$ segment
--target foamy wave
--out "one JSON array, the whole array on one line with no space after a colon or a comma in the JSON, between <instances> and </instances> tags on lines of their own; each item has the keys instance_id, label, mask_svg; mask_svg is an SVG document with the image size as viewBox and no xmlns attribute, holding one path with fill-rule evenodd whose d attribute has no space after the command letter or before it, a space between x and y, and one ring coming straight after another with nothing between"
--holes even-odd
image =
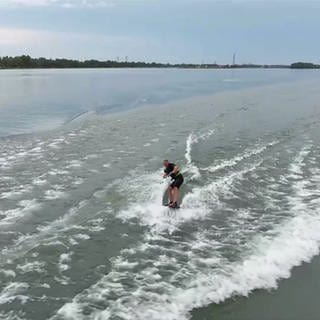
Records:
<instances>
[{"instance_id":1,"label":"foamy wave","mask_svg":"<svg viewBox=\"0 0 320 320\"><path fill-rule=\"evenodd\" d=\"M36 199L32 199L34 200L23 200L18 203L19 207L18 208L5 211L0 211L0 214L4 216L5 217L0 220L0 225L4 225L12 223L25 216L30 213L37 211L41 208L41 206Z\"/></svg>"},{"instance_id":2,"label":"foamy wave","mask_svg":"<svg viewBox=\"0 0 320 320\"><path fill-rule=\"evenodd\" d=\"M53 190L47 190L45 193L45 199L50 200L54 200L63 198L67 198L68 196L68 194L66 192L52 189Z\"/></svg>"},{"instance_id":3,"label":"foamy wave","mask_svg":"<svg viewBox=\"0 0 320 320\"><path fill-rule=\"evenodd\" d=\"M312 146L310 143L309 145L305 146L296 157L292 163L289 168L289 170L291 173L289 176L289 177L294 178L299 178L302 176L303 172L303 167L305 166L304 161L305 157L309 154Z\"/></svg>"},{"instance_id":4,"label":"foamy wave","mask_svg":"<svg viewBox=\"0 0 320 320\"><path fill-rule=\"evenodd\" d=\"M13 189L9 191L3 192L0 195L0 199L16 199L27 193L29 193L31 192L33 188L29 185L25 185L25 186L14 187Z\"/></svg>"},{"instance_id":5,"label":"foamy wave","mask_svg":"<svg viewBox=\"0 0 320 320\"><path fill-rule=\"evenodd\" d=\"M30 287L27 283L17 282L12 282L5 286L0 293L0 305L3 304L9 303L16 299L21 301L23 303L27 301L28 297L22 294Z\"/></svg>"},{"instance_id":6,"label":"foamy wave","mask_svg":"<svg viewBox=\"0 0 320 320\"><path fill-rule=\"evenodd\" d=\"M69 263L71 262L72 258L73 252L67 252L69 253L64 253L60 255L58 267L60 272L64 272L68 270L70 268Z\"/></svg>"},{"instance_id":7,"label":"foamy wave","mask_svg":"<svg viewBox=\"0 0 320 320\"><path fill-rule=\"evenodd\" d=\"M3 274L5 277L10 278L15 278L16 276L16 275L15 271L11 270L4 269L0 269L0 274Z\"/></svg>"},{"instance_id":8,"label":"foamy wave","mask_svg":"<svg viewBox=\"0 0 320 320\"><path fill-rule=\"evenodd\" d=\"M105 310L112 314L116 313L120 315L128 314L132 315L123 319L143 319L166 320L189 319L188 312L194 308L204 306L211 303L219 303L230 297L237 295L247 296L253 290L259 288L271 289L276 287L278 279L289 278L292 267L300 265L303 261L309 261L315 255L319 253L320 235L318 231L320 226L320 217L308 216L292 218L292 220L281 228L277 237L269 240L263 238L256 245L258 249L251 257L239 263L229 266L224 270L210 273L200 274L190 282L187 288L180 288L167 286L169 292L164 295L154 295L151 303L142 302L147 295L147 291L141 289L139 296L141 302L137 306L134 300L138 298L136 296L128 303L123 305L117 310ZM217 259L213 259L213 264L216 265ZM96 312L101 316L100 312Z\"/></svg>"},{"instance_id":9,"label":"foamy wave","mask_svg":"<svg viewBox=\"0 0 320 320\"><path fill-rule=\"evenodd\" d=\"M45 179L43 179L43 175L39 177L38 177L34 179L33 179L32 183L35 185L37 185L41 186L46 184L49 182Z\"/></svg>"},{"instance_id":10,"label":"foamy wave","mask_svg":"<svg viewBox=\"0 0 320 320\"><path fill-rule=\"evenodd\" d=\"M185 157L187 164L186 163L186 168L181 171L190 173L191 175L190 180L198 179L201 175L198 167L193 163L191 154L192 152L192 146L200 141L205 140L214 134L215 130L209 130L205 133L197 135L193 133L191 133L188 137L186 141L186 148Z\"/></svg>"},{"instance_id":11,"label":"foamy wave","mask_svg":"<svg viewBox=\"0 0 320 320\"><path fill-rule=\"evenodd\" d=\"M127 195L132 198L132 203L128 209L123 210L118 213L118 217L126 220L128 219L139 218L143 224L161 228L170 228L170 218L167 213L168 213L169 209L162 206L162 198L168 186L167 181L161 181L161 172L157 172L150 174L142 175L135 178L130 177L130 184L125 181L119 186L121 191L126 193ZM150 189L144 189L145 181L148 180Z\"/></svg>"},{"instance_id":12,"label":"foamy wave","mask_svg":"<svg viewBox=\"0 0 320 320\"><path fill-rule=\"evenodd\" d=\"M63 137L59 138L57 138L55 139L47 145L49 148L56 149L60 149L61 147L61 143L62 145L65 141L65 138Z\"/></svg>"},{"instance_id":13,"label":"foamy wave","mask_svg":"<svg viewBox=\"0 0 320 320\"><path fill-rule=\"evenodd\" d=\"M0 265L2 264L1 262L11 257L17 258L19 255L24 254L29 250L40 244L45 245L47 240L47 245L51 244L52 245L61 244L59 245L66 246L61 241L56 240L60 233L69 229L70 229L74 226L70 224L73 218L78 214L80 210L86 206L88 202L87 200L83 200L78 204L70 209L68 211L64 216L57 219L52 222L48 225L39 227L38 232L28 235L23 235L16 240L13 246L8 247L3 249L0 253Z\"/></svg>"},{"instance_id":14,"label":"foamy wave","mask_svg":"<svg viewBox=\"0 0 320 320\"><path fill-rule=\"evenodd\" d=\"M163 196L167 189L167 183L161 183L160 177L160 173L156 173L139 176L138 178L130 178L130 183L123 181L121 189L121 193L125 193L130 197L132 194L132 200L130 206L126 209L119 212L117 216L125 220L138 218L142 224L150 226L154 231L158 232L167 231L172 232L178 228L182 224L188 221L196 219L201 219L207 216L211 211L213 207L218 208L220 204L219 198L219 194L226 194L230 191L235 180L241 180L246 173L253 171L262 163L258 162L249 167L242 170L231 173L202 187L195 188L184 196L182 203L182 208L177 212L162 206L162 202ZM151 190L145 190L144 186L147 179Z\"/></svg>"},{"instance_id":15,"label":"foamy wave","mask_svg":"<svg viewBox=\"0 0 320 320\"><path fill-rule=\"evenodd\" d=\"M69 163L66 168L78 168L82 167L82 162L78 160L72 160L67 163Z\"/></svg>"},{"instance_id":16,"label":"foamy wave","mask_svg":"<svg viewBox=\"0 0 320 320\"><path fill-rule=\"evenodd\" d=\"M21 264L17 265L17 269L21 272L19 273L27 273L32 272L43 273L44 271L45 263L40 261L36 261L32 262L26 262L25 264Z\"/></svg>"},{"instance_id":17,"label":"foamy wave","mask_svg":"<svg viewBox=\"0 0 320 320\"><path fill-rule=\"evenodd\" d=\"M27 159L40 159L43 155L43 151L41 145L41 143L39 143L35 146L34 147L33 143L29 143L26 145L13 145L10 149L3 153L3 157L0 158L0 168L6 170L11 168L18 164L19 164Z\"/></svg>"},{"instance_id":18,"label":"foamy wave","mask_svg":"<svg viewBox=\"0 0 320 320\"><path fill-rule=\"evenodd\" d=\"M237 295L247 296L253 290L260 288L270 289L276 287L279 279L288 278L292 267L299 265L304 261L308 261L319 252L320 237L319 233L320 221L319 217L313 214L306 213L306 215L293 218L275 231L276 236L272 238L263 237L255 241L256 250L247 258L240 262L223 266L224 261L218 256L198 259L197 263L205 264L209 269L203 273L198 271L193 279L185 282L183 288L163 281L158 268L161 264L172 268L177 262L175 258L165 259L160 257L154 268L147 268L138 276L145 281L138 282L136 291L128 295L125 288L116 280L121 278L121 273L117 274L116 270L111 273L88 292L89 296L76 298L72 303L66 305L59 310L58 314L68 319L103 319L107 314L125 319L180 320L189 318L188 312L194 308L204 306L210 303L219 303L230 297ZM82 315L82 310L86 305L85 300L99 302L103 297L107 297L109 294L123 296L123 301L120 297L117 303L112 304L103 311L94 311L90 317ZM114 267L121 271L121 265L126 261L118 260ZM183 268L181 275L175 275L178 284L184 277ZM131 264L125 267L125 271L136 266ZM176 257L184 252L175 252ZM214 251L214 244L208 243ZM198 270L196 264L194 270ZM151 295L153 299L148 299Z\"/></svg>"},{"instance_id":19,"label":"foamy wave","mask_svg":"<svg viewBox=\"0 0 320 320\"><path fill-rule=\"evenodd\" d=\"M52 319L104 319L110 317L132 320L148 319L155 320L178 320L189 319L191 310L212 303L219 303L233 296L246 296L256 289L268 289L277 287L278 280L289 277L292 268L310 260L315 255L319 253L320 241L320 215L318 214L320 203L317 191L320 185L320 173L313 170L313 176L307 180L302 173L299 179L290 177L290 169L286 181L291 187L293 193L287 196L283 210L289 210L287 218L266 233L255 234L245 246L246 250L242 252L240 259L230 260L221 254L220 248L229 243L227 238L217 242L217 237L209 237L220 230L202 230L181 241L175 236L168 236L167 234L150 232L145 234L144 242L135 247L121 251L120 255L112 260L112 271L102 278L94 285L76 296L71 303L65 304ZM220 190L233 184L236 179L243 179L245 174L255 171L260 164L258 163L234 173L206 187L196 189L183 201L194 203L195 199L215 201L212 195L224 192ZM308 150L303 148L290 167L298 168L305 174ZM240 209L235 219L250 219L251 213ZM240 235L236 233L230 236L236 238ZM304 200L313 198L310 202Z\"/></svg>"},{"instance_id":20,"label":"foamy wave","mask_svg":"<svg viewBox=\"0 0 320 320\"><path fill-rule=\"evenodd\" d=\"M53 169L49 171L48 174L53 176L60 175L68 175L69 173L69 171L58 169Z\"/></svg>"},{"instance_id":21,"label":"foamy wave","mask_svg":"<svg viewBox=\"0 0 320 320\"><path fill-rule=\"evenodd\" d=\"M219 198L219 194L225 194L229 193L235 180L241 180L245 174L253 171L261 165L262 161L261 161L239 171L235 171L212 182L203 187L199 187L195 188L190 192L186 194L183 200L182 204L183 208L189 208L191 209L200 208L205 211L208 205L214 204L218 208L220 203Z\"/></svg>"},{"instance_id":22,"label":"foamy wave","mask_svg":"<svg viewBox=\"0 0 320 320\"><path fill-rule=\"evenodd\" d=\"M229 160L225 160L219 164L210 166L201 170L203 170L207 171L212 172L212 173L225 168L234 166L238 164L240 162L244 160L253 157L251 156L259 155L270 147L275 145L276 144L280 142L278 141L274 141L265 145L245 150L242 154L236 156Z\"/></svg>"}]
</instances>

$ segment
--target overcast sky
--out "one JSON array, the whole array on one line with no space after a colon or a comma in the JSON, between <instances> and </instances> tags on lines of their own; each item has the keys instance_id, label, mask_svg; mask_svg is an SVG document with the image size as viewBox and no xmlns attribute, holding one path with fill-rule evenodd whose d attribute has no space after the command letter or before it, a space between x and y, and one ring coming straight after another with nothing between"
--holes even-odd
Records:
<instances>
[{"instance_id":1,"label":"overcast sky","mask_svg":"<svg viewBox=\"0 0 320 320\"><path fill-rule=\"evenodd\" d=\"M238 63L289 63L302 60L320 63L320 0L309 1L269 0L141 0L0 0L0 56L27 54L34 56L61 57L84 59L90 58L103 60L120 58L124 59L127 55L129 60L138 60L168 62L181 62L232 63L232 54L236 51Z\"/></svg>"}]
</instances>

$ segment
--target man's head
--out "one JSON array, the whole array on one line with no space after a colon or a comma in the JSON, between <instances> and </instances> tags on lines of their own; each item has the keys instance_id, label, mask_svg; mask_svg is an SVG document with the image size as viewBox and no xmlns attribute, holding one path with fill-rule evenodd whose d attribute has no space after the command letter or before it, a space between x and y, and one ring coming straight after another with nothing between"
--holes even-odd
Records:
<instances>
[{"instance_id":1,"label":"man's head","mask_svg":"<svg viewBox=\"0 0 320 320\"><path fill-rule=\"evenodd\" d=\"M169 161L167 160L163 160L163 166L166 167L169 165Z\"/></svg>"}]
</instances>

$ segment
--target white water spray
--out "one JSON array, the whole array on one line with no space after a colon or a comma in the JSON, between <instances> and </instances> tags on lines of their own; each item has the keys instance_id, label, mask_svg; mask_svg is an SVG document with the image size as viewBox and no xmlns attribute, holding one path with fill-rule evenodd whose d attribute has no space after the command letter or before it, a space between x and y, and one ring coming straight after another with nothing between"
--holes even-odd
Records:
<instances>
[{"instance_id":1,"label":"white water spray","mask_svg":"<svg viewBox=\"0 0 320 320\"><path fill-rule=\"evenodd\" d=\"M201 175L200 172L199 168L193 163L191 154L192 152L192 146L200 141L206 140L208 138L216 132L212 129L210 130L209 130L205 133L198 135L196 135L192 132L188 137L186 141L186 147L185 158L187 163L186 168L183 172L187 172L191 174L190 180L194 180L199 179Z\"/></svg>"}]
</instances>

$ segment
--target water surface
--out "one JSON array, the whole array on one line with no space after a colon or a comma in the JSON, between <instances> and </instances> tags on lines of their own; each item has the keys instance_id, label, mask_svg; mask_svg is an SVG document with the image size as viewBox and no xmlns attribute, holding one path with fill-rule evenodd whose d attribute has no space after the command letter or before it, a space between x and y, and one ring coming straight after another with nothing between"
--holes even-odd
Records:
<instances>
[{"instance_id":1,"label":"water surface","mask_svg":"<svg viewBox=\"0 0 320 320\"><path fill-rule=\"evenodd\" d=\"M141 93L141 82L133 83L132 95L122 96L123 82L117 84L109 102L124 106L122 113L104 113L70 122L79 111L87 112L90 100L97 99L97 107L108 95L102 89L106 71L39 71L39 80L30 99L21 92L21 105L17 104L19 93L6 94L7 102L1 110L8 116L1 126L3 132L19 133L18 119L23 124L21 128L34 133L3 136L0 140L0 316L4 319L52 320L73 319L166 319L225 319L214 309L224 303L232 308L245 296L254 297L256 290L276 288L280 279L289 278L292 269L318 254L320 243L319 191L320 173L319 82L313 73L301 73L301 78L287 70L279 71L243 70L228 76L224 72L196 71L190 79L184 75L190 71L158 70L115 71L116 78L127 72L134 79L147 74L150 80L162 76L164 98L134 109L131 97L150 98L156 85L150 82ZM180 210L172 211L162 206L163 194L167 185L161 177L161 160L166 157L179 164L185 177ZM30 122L40 114L41 105L47 122L58 114L64 124L50 131L40 130L37 124L31 131ZM181 89L184 94L177 94L164 79L177 77L176 83L189 83L192 89ZM236 81L208 80L210 74L223 79L240 79ZM90 88L98 87L96 95L86 91L85 80ZM213 309L190 313L210 304ZM57 77L61 77L60 93L56 92ZM32 111L27 118L26 107L32 102ZM12 114L9 105L23 111ZM69 79L77 79L83 86L77 86ZM198 84L199 78L203 79L206 85ZM55 108L52 101L60 101ZM209 82L213 89L210 96Z\"/></svg>"}]
</instances>

